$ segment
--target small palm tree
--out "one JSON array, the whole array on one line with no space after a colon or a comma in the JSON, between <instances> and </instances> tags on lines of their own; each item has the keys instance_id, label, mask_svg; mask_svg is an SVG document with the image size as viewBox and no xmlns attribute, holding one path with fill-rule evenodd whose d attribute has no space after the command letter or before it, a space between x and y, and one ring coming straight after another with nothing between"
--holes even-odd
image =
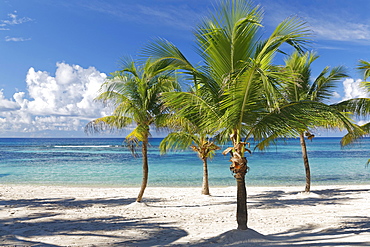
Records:
<instances>
[{"instance_id":1,"label":"small palm tree","mask_svg":"<svg viewBox=\"0 0 370 247\"><path fill-rule=\"evenodd\" d=\"M122 69L113 73L111 78L105 82L102 86L100 95L95 99L115 107L112 115L96 119L88 123L84 131L92 133L107 130L120 130L133 125L135 126L132 132L126 136L126 141L130 145L141 143L141 149L143 165L143 177L140 191L136 200L138 202L142 201L143 195L148 182L148 158L147 153L150 134L150 126L163 127L164 119L167 114L167 110L160 98L161 93L180 89L173 75L173 71L167 62L161 61L156 62L149 59L139 68L131 58L123 60Z\"/></svg>"},{"instance_id":2,"label":"small palm tree","mask_svg":"<svg viewBox=\"0 0 370 247\"><path fill-rule=\"evenodd\" d=\"M215 151L221 148L215 144L211 139L207 137L189 133L189 132L182 131L180 132L173 132L166 136L162 141L160 145L160 150L164 153L171 149L176 150L184 150L190 147L193 151L197 153L199 158L203 161L203 170L202 195L210 195L208 173L208 159L213 157Z\"/></svg>"},{"instance_id":3,"label":"small palm tree","mask_svg":"<svg viewBox=\"0 0 370 247\"><path fill-rule=\"evenodd\" d=\"M182 121L178 121L175 127L176 131L170 133L161 141L160 146L161 153L165 153L170 150L184 150L190 147L193 151L197 153L199 158L203 161L203 171L202 194L205 195L210 195L208 173L208 159L214 157L215 151L220 149L220 147L216 145L205 131L200 129L195 125L185 119L180 120ZM177 121L180 116L176 116Z\"/></svg>"}]
</instances>

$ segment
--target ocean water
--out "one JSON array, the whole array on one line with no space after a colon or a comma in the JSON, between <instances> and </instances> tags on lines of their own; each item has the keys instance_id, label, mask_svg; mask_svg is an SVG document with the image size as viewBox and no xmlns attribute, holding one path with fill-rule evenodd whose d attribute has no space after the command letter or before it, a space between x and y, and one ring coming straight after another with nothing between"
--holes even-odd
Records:
<instances>
[{"instance_id":1,"label":"ocean water","mask_svg":"<svg viewBox=\"0 0 370 247\"><path fill-rule=\"evenodd\" d=\"M123 146L123 138L39 138L0 138L0 184L32 184L55 185L92 186L140 186L142 173L142 167L141 158L134 158L129 150ZM340 147L340 138L314 138L312 142L308 140L307 145L312 177L312 185L370 184L370 166L366 168L366 163L370 156L370 139L365 138L353 145L344 148ZM255 151L247 157L250 169L246 177L247 186L304 186L305 182L304 170L299 139L289 139L280 141L265 151ZM150 140L149 157L149 186L183 186L196 187L202 185L202 162L192 150L172 152L160 156L158 148L161 139L154 138ZM235 180L229 170L229 157L221 155L221 149L213 159L209 161L209 174L210 186L228 186L235 185Z\"/></svg>"}]
</instances>

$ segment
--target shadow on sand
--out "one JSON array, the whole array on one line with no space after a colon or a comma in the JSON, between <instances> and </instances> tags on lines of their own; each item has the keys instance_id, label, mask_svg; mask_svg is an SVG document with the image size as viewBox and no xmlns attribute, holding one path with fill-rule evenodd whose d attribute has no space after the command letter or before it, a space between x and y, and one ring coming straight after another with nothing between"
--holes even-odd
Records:
<instances>
[{"instance_id":1,"label":"shadow on sand","mask_svg":"<svg viewBox=\"0 0 370 247\"><path fill-rule=\"evenodd\" d=\"M370 240L362 241L351 241L347 239L355 234L368 233L370 230L370 217L349 217L343 220L343 227L339 228L332 228L322 229L313 225L287 230L289 231L268 235L264 235L252 229L249 229L245 231L239 230L231 230L213 238L204 240L196 243L188 244L188 246L219 246L248 247L259 246L263 247L282 246L286 247L291 246L299 247L340 246L370 246Z\"/></svg>"},{"instance_id":2,"label":"shadow on sand","mask_svg":"<svg viewBox=\"0 0 370 247\"><path fill-rule=\"evenodd\" d=\"M369 240L353 242L349 238L355 235L370 232L370 216L343 217L340 226L336 227L323 229L315 225L308 225L273 234L264 235L252 229L246 231L232 230L215 237L197 242L173 245L175 241L188 235L186 231L173 225L174 222L163 222L157 223L154 218L134 218L124 217L123 214L107 215L103 217L89 217L85 215L83 209L90 207L105 209L105 208L126 205L132 205L136 198L103 198L91 200L75 200L75 198L48 198L46 199L25 199L6 201L0 199L0 206L6 209L27 207L29 209L43 209L43 213L35 213L22 217L11 216L0 220L0 246L58 246L39 241L32 241L26 240L33 237L52 237L75 236L81 238L87 237L109 239L106 243L95 243L95 246L151 246L155 244L162 246L282 246L293 246L297 247L310 246L369 246ZM314 196L306 195L300 198L298 192L270 191L263 192L248 197L249 207L258 209L280 207L286 207L297 205L331 205L336 204L340 205L355 199L354 194L369 191L367 190L326 189L313 191ZM52 209L64 210L73 209L81 210L82 219L74 219L58 218L59 213ZM124 234L117 236L117 231L133 231L141 233L135 236L135 240L126 238ZM160 200L148 198L145 202L149 204L157 202ZM233 200L228 200L225 204L234 204ZM157 236L166 236L166 238L161 237L160 244ZM205 201L205 205L211 205ZM195 207L204 205L192 205ZM93 242L88 246L94 246Z\"/></svg>"},{"instance_id":3,"label":"shadow on sand","mask_svg":"<svg viewBox=\"0 0 370 247\"><path fill-rule=\"evenodd\" d=\"M278 208L303 205L308 206L322 205L345 204L348 200L353 200L356 198L351 197L352 194L364 192L368 192L368 189L360 190L331 189L327 189L323 190L314 190L310 193L288 192L277 190L276 191L272 190L262 192L256 195L248 196L248 204L249 208L257 208L261 209L266 208Z\"/></svg>"},{"instance_id":4,"label":"shadow on sand","mask_svg":"<svg viewBox=\"0 0 370 247\"><path fill-rule=\"evenodd\" d=\"M100 237L105 239L109 238L109 244L99 243L88 243L88 246L151 246L157 240L156 236L165 234L167 236L166 241L162 239L163 245L167 245L182 237L187 236L187 231L169 225L173 222L161 223L156 223L149 218L143 218L137 219L114 215L107 217L87 217L82 210L82 219L58 219L58 213L53 212L53 209L63 210L74 209L83 209L92 206L102 208L126 205L132 205L136 198L115 199L80 200L76 202L73 197L68 199L62 198L51 198L49 199L40 199L18 200L4 201L0 199L0 204L8 208L17 208L26 207L30 209L38 207L44 209L44 213L35 213L22 217L11 217L4 219L0 219L0 246L61 246L46 243L41 241L28 241L27 238L38 237L53 237L60 238L64 236L75 236L82 239L85 237ZM131 231L131 230L140 232L145 234L136 236L136 240L125 238L124 235L117 237L112 231ZM158 201L155 199L147 199L146 203L152 203ZM96 232L101 232L101 234L96 234Z\"/></svg>"},{"instance_id":5,"label":"shadow on sand","mask_svg":"<svg viewBox=\"0 0 370 247\"><path fill-rule=\"evenodd\" d=\"M358 216L354 217L342 217L342 221L340 227L336 228L328 228L324 229L314 225L308 225L282 232L268 235L264 235L252 229L248 229L247 231L235 230L228 231L220 235L210 239L204 239L203 241L191 244L193 246L228 246L239 247L260 246L264 247L271 246L293 246L297 247L310 246L370 246L370 240L353 242L348 239L349 237L360 234L370 232L370 217L366 216ZM248 197L248 204L249 208L263 209L264 208L288 207L296 205L307 205L311 206L322 205L332 205L336 204L340 205L356 198L351 195L370 191L367 189L358 189L354 190L340 189L313 190L311 195L297 192L273 191L267 191L254 195Z\"/></svg>"}]
</instances>

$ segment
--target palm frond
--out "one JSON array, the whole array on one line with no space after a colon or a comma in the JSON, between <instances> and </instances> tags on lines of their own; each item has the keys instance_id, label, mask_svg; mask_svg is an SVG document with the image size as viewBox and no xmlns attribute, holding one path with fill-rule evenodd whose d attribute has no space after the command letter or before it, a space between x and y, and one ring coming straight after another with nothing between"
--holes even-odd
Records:
<instances>
[{"instance_id":1,"label":"palm frond","mask_svg":"<svg viewBox=\"0 0 370 247\"><path fill-rule=\"evenodd\" d=\"M360 60L358 65L357 68L359 71L363 73L363 80L364 78L365 82L370 75L370 62L368 62L364 60Z\"/></svg>"},{"instance_id":2,"label":"palm frond","mask_svg":"<svg viewBox=\"0 0 370 247\"><path fill-rule=\"evenodd\" d=\"M346 69L342 66L338 66L336 67L335 67L329 71L329 67L325 68L315 80L312 85L309 94L310 99L313 100L317 101L321 101L321 102L333 96L333 93L336 87L336 83L340 81L342 79L349 76L346 73ZM329 73L328 75L326 74Z\"/></svg>"},{"instance_id":3,"label":"palm frond","mask_svg":"<svg viewBox=\"0 0 370 247\"><path fill-rule=\"evenodd\" d=\"M193 66L176 46L172 43L164 39L158 38L148 43L142 51L142 54L147 57L153 58L158 63L168 64L169 66L173 66L173 68L180 69L188 71L194 71L195 69Z\"/></svg>"},{"instance_id":4,"label":"palm frond","mask_svg":"<svg viewBox=\"0 0 370 247\"><path fill-rule=\"evenodd\" d=\"M85 127L84 130L87 134L99 133L107 131L111 132L116 130L120 130L126 127L130 124L132 123L132 119L127 117L121 116L107 116L105 117L99 118L89 122Z\"/></svg>"},{"instance_id":5,"label":"palm frond","mask_svg":"<svg viewBox=\"0 0 370 247\"><path fill-rule=\"evenodd\" d=\"M260 148L266 147L268 145L266 141L271 141L278 137L294 137L313 127L320 127L336 129L346 129L352 137L360 137L365 133L360 128L360 127L351 122L347 117L340 112L325 104L319 102L309 101L301 101L287 104L263 117L253 128L248 136L252 136L257 140L262 140L266 139L265 143L259 144Z\"/></svg>"},{"instance_id":6,"label":"palm frond","mask_svg":"<svg viewBox=\"0 0 370 247\"><path fill-rule=\"evenodd\" d=\"M344 112L348 112L360 116L369 116L370 114L370 99L368 98L354 98L356 99L352 99L344 101L334 104L330 105L332 106L340 111Z\"/></svg>"},{"instance_id":7,"label":"palm frond","mask_svg":"<svg viewBox=\"0 0 370 247\"><path fill-rule=\"evenodd\" d=\"M290 17L281 22L275 29L269 38L261 43L258 48L256 57L256 61L261 64L270 64L276 52L279 51L282 44L288 44L295 48L298 51L302 53L306 49L306 45L310 43L309 37L313 34L306 23L300 19L296 17Z\"/></svg>"},{"instance_id":8,"label":"palm frond","mask_svg":"<svg viewBox=\"0 0 370 247\"><path fill-rule=\"evenodd\" d=\"M159 147L161 154L163 154L171 150L183 150L188 149L197 138L194 134L190 134L186 132L172 132L167 135L161 142Z\"/></svg>"},{"instance_id":9,"label":"palm frond","mask_svg":"<svg viewBox=\"0 0 370 247\"><path fill-rule=\"evenodd\" d=\"M126 140L130 141L135 140L140 141L138 142L147 141L147 139L150 135L150 130L148 125L146 125L138 124L134 130L126 136Z\"/></svg>"},{"instance_id":10,"label":"palm frond","mask_svg":"<svg viewBox=\"0 0 370 247\"><path fill-rule=\"evenodd\" d=\"M249 57L254 57L255 47L259 37L258 32L261 26L262 15L262 11L259 6L255 7L249 2L237 0L238 1L226 1L220 4L219 8L215 12L203 20L201 24L197 26L195 33L197 41L198 54L201 56L208 67L212 68L212 77L216 79L221 83L224 77L238 70L244 61L248 61Z\"/></svg>"},{"instance_id":11,"label":"palm frond","mask_svg":"<svg viewBox=\"0 0 370 247\"><path fill-rule=\"evenodd\" d=\"M166 105L172 109L176 111L176 113L192 122L196 126L200 127L205 127L207 124L213 122L215 125L219 119L219 113L217 109L217 105L214 104L214 102L208 102L200 96L192 93L186 92L173 92L169 93L162 93L162 98Z\"/></svg>"}]
</instances>

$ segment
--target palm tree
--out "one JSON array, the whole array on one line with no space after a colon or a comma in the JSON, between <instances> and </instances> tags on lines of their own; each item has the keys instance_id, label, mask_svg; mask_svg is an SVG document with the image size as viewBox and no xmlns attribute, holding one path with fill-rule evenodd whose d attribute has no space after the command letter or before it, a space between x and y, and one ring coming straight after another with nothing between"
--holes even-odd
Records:
<instances>
[{"instance_id":1,"label":"palm tree","mask_svg":"<svg viewBox=\"0 0 370 247\"><path fill-rule=\"evenodd\" d=\"M126 136L127 143L132 147L136 144L141 143L142 162L143 164L142 168L143 176L140 191L136 200L138 202L142 201L143 195L148 182L148 158L147 153L150 134L150 126L163 127L164 119L167 114L167 109L159 99L161 93L179 89L177 82L174 78L173 71L168 63L164 61L155 61L149 59L141 66L137 66L133 60L129 58L123 61L122 69L113 73L111 78L105 82L102 86L100 95L95 99L115 107L112 115L99 118L88 123L84 131L92 133L107 130L120 130L125 128L134 124L134 128L131 133Z\"/></svg>"},{"instance_id":2,"label":"palm tree","mask_svg":"<svg viewBox=\"0 0 370 247\"><path fill-rule=\"evenodd\" d=\"M261 39L261 32L262 10L249 2L238 0L222 2L219 11L204 20L195 30L198 52L203 59L204 65L200 70L194 70L176 47L165 40L152 45L148 48L147 53L159 59L172 62L196 77L197 86L208 90L204 90L204 94L194 94L183 92L162 94L165 101L182 116L189 119L201 129L214 129L219 131L219 137L223 140L230 138L233 146L223 152L231 154L231 168L237 183L237 215L238 229L247 230L247 217L245 177L248 169L247 160L245 156L247 141L249 137L262 138L274 133L287 133L296 134L298 129L308 129L304 122L297 121L297 115L307 119L297 105L293 104L282 109L277 109L280 96L278 81L291 78L289 74L272 65L272 60L282 44L289 44L300 51L307 41L307 37L310 33L305 24L296 18L289 18L279 24L271 36L266 39Z\"/></svg>"},{"instance_id":3,"label":"palm tree","mask_svg":"<svg viewBox=\"0 0 370 247\"><path fill-rule=\"evenodd\" d=\"M171 122L172 129L175 131L167 135L162 141L160 145L161 152L164 153L171 149L176 150L183 150L190 147L196 153L203 163L203 171L202 194L206 195L210 195L209 189L208 168L208 159L213 158L215 151L221 148L214 143L212 138L215 134L216 130L200 124L202 116L198 114L189 115L183 114L177 106L192 100L197 99L205 100L209 103L213 104L217 104L220 96L220 89L216 83L206 73L201 71L201 69L194 67L174 45L164 40L160 40L148 47L150 55L152 50L156 51L155 54L161 53L162 56L160 60L169 62L181 70L188 76L183 77L193 83L193 85L188 92L183 92L184 96L177 98L177 94L167 95L162 93L162 99L166 105L172 106L175 105L176 110L171 120L176 120Z\"/></svg>"},{"instance_id":4,"label":"palm tree","mask_svg":"<svg viewBox=\"0 0 370 247\"><path fill-rule=\"evenodd\" d=\"M215 151L221 148L215 144L210 138L193 133L193 134L186 131L180 131L178 132L173 132L167 135L162 141L160 145L161 152L164 153L169 150L173 149L174 150L184 150L190 147L193 151L197 153L199 158L203 161L203 167L202 194L205 195L210 195L208 173L208 159L213 157Z\"/></svg>"},{"instance_id":5,"label":"palm tree","mask_svg":"<svg viewBox=\"0 0 370 247\"><path fill-rule=\"evenodd\" d=\"M295 51L285 62L285 67L295 73L296 73L297 79L294 83L288 83L284 89L286 93L285 96L288 102L311 101L319 102L323 103L333 95L335 83L344 78L348 77L345 72L345 69L341 66L330 69L329 67L325 67L319 75L311 83L311 65L318 57L315 53L307 52L305 54L301 54ZM309 192L311 184L311 176L306 144L305 135L310 141L314 136L309 129L299 133L303 161L304 163L306 178L305 192ZM329 126L327 125L333 126L337 125L340 126L340 122L335 121L333 122L324 122L324 127ZM332 109L333 114L341 114L337 110ZM317 122L315 127L319 126L320 122ZM327 120L331 120L329 117Z\"/></svg>"}]
</instances>

